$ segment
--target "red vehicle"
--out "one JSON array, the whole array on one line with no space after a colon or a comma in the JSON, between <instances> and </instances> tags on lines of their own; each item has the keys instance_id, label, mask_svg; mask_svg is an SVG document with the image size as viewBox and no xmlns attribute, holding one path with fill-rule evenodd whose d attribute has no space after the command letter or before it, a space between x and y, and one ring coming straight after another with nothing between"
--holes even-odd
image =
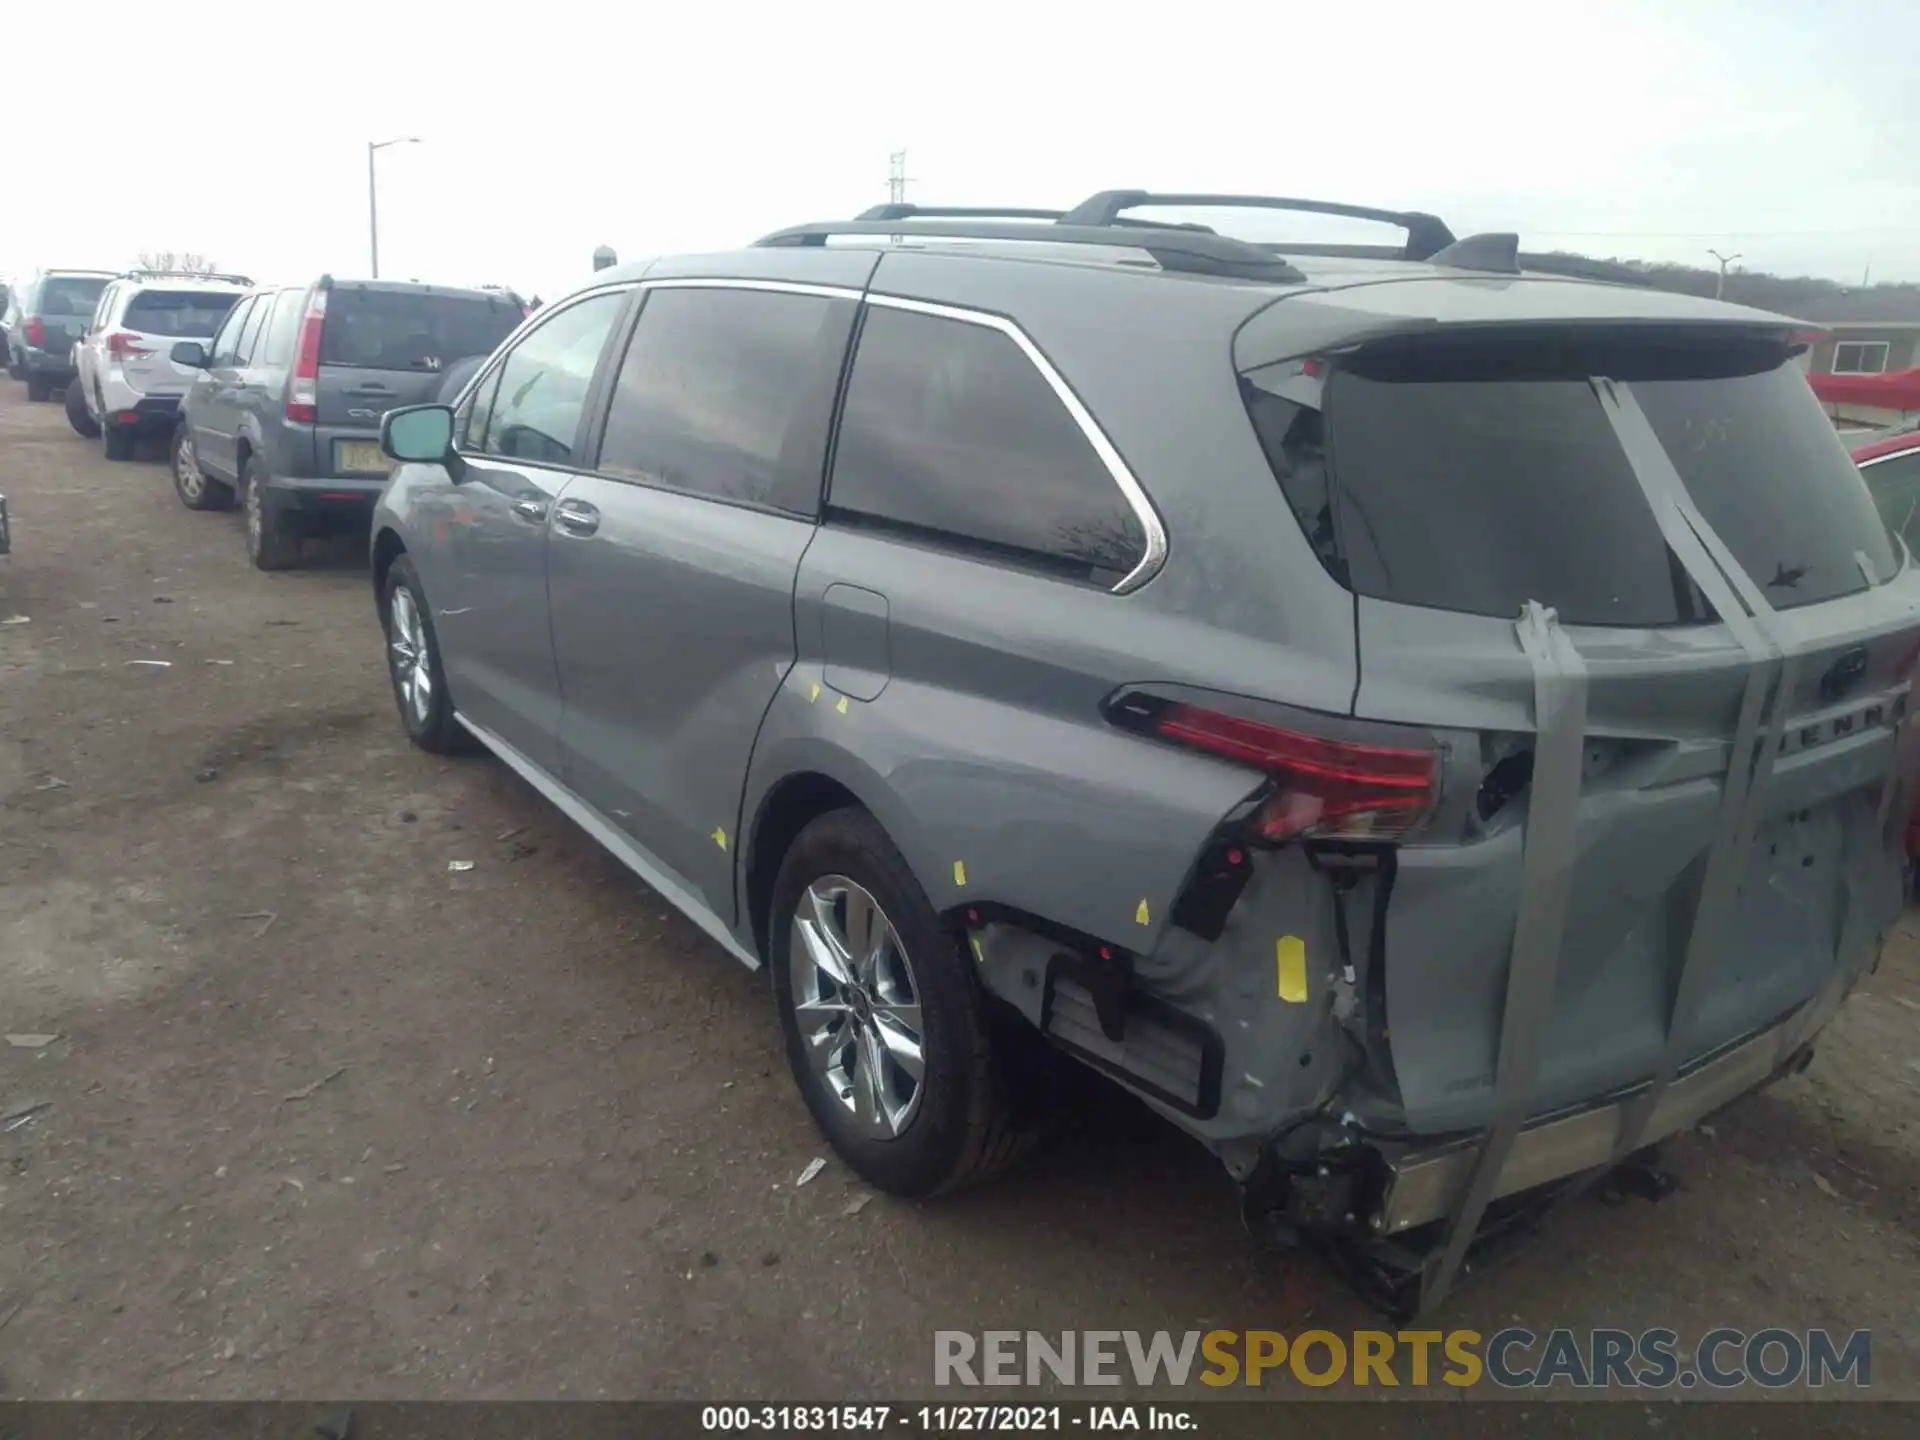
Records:
<instances>
[{"instance_id":1,"label":"red vehicle","mask_svg":"<svg viewBox=\"0 0 1920 1440\"><path fill-rule=\"evenodd\" d=\"M1920 554L1920 428L1913 428L1869 442L1851 452L1889 529L1901 538L1911 553ZM1920 877L1920 807L1909 818L1907 830L1907 851L1910 861L1917 862L1909 875Z\"/></svg>"}]
</instances>

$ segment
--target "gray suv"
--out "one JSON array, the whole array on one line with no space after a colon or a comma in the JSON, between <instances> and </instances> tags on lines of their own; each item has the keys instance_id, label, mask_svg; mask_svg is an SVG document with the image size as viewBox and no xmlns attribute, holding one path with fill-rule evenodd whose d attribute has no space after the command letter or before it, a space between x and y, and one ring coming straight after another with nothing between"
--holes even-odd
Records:
<instances>
[{"instance_id":1,"label":"gray suv","mask_svg":"<svg viewBox=\"0 0 1920 1440\"><path fill-rule=\"evenodd\" d=\"M108 283L116 277L112 272L50 269L19 285L7 310L7 358L9 374L26 383L29 401L41 402L63 392L76 373L73 354Z\"/></svg>"},{"instance_id":2,"label":"gray suv","mask_svg":"<svg viewBox=\"0 0 1920 1440\"><path fill-rule=\"evenodd\" d=\"M255 289L238 300L209 344L187 341L172 346L170 359L194 372L174 435L171 461L176 494L189 509L228 509L239 495L245 505L247 552L257 567L267 571L297 564L303 537L365 526L390 464L378 443L381 417L389 410L438 397L444 372L472 356L485 356L522 320L526 307L510 292L381 281L339 281L324 276L315 284Z\"/></svg>"},{"instance_id":3,"label":"gray suv","mask_svg":"<svg viewBox=\"0 0 1920 1440\"><path fill-rule=\"evenodd\" d=\"M792 1071L820 1128L854 1170L885 1190L923 1196L982 1177L1018 1151L1029 1100L1014 1065L1032 1034L1121 1084L1221 1157L1262 1234L1317 1245L1382 1303L1409 1313L1441 1296L1471 1249L1604 1174L1659 1184L1652 1144L1798 1065L1902 910L1899 830L1912 782L1909 676L1920 634L1920 585L1796 367L1794 322L1718 302L1522 272L1511 234L1456 238L1435 217L1280 199L1106 192L1057 217L883 211L778 233L743 251L614 268L529 319L453 405L390 413L382 440L400 464L376 510L372 573L402 722L429 751L477 738L745 964L769 967ZM1355 215L1403 227L1403 245L1264 246L1124 212L1200 203Z\"/></svg>"}]
</instances>

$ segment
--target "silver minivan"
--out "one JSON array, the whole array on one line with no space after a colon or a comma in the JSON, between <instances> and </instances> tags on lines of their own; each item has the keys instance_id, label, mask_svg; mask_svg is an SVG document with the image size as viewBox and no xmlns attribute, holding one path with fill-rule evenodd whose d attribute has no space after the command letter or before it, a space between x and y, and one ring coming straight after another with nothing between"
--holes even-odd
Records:
<instances>
[{"instance_id":1,"label":"silver minivan","mask_svg":"<svg viewBox=\"0 0 1920 1440\"><path fill-rule=\"evenodd\" d=\"M1619 1166L1658 1189L1653 1144L1799 1065L1902 911L1900 833L1913 788L1910 682L1920 635L1920 582L1800 375L1794 321L1720 302L1527 272L1512 235L1455 236L1434 216L1283 199L1105 192L1056 217L887 213L782 231L745 250L609 269L528 320L456 403L389 412L382 441L399 464L374 514L373 579L400 718L426 749L484 744L744 963L769 969L794 1077L818 1125L855 1171L897 1194L926 1195L981 1178L1019 1152L1034 1097L1021 1060L1035 1037L1125 1087L1221 1157L1262 1234L1315 1244L1394 1310L1431 1306L1474 1246ZM1136 220L1150 203L1332 212L1398 226L1404 242L1327 252Z\"/></svg>"}]
</instances>

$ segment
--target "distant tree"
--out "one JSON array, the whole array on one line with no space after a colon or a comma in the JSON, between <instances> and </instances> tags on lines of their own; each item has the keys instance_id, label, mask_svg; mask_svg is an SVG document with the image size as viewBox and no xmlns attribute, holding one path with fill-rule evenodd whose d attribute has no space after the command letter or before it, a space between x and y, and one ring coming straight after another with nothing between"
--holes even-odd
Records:
<instances>
[{"instance_id":1,"label":"distant tree","mask_svg":"<svg viewBox=\"0 0 1920 1440\"><path fill-rule=\"evenodd\" d=\"M141 269L203 275L218 272L218 261L198 252L167 251L141 251L136 262Z\"/></svg>"}]
</instances>

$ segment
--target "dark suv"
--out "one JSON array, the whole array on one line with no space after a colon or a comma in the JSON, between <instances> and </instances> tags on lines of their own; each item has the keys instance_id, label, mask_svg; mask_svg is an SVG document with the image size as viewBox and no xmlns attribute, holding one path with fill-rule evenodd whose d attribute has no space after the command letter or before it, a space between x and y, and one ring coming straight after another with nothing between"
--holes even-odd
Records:
<instances>
[{"instance_id":1,"label":"dark suv","mask_svg":"<svg viewBox=\"0 0 1920 1440\"><path fill-rule=\"evenodd\" d=\"M62 392L76 374L73 350L82 337L103 291L115 275L107 272L74 270L44 271L18 287L15 309L8 331L8 372L26 383L29 400L45 401Z\"/></svg>"},{"instance_id":2,"label":"dark suv","mask_svg":"<svg viewBox=\"0 0 1920 1440\"><path fill-rule=\"evenodd\" d=\"M172 361L197 371L183 402L171 454L174 483L181 502L193 509L229 509L238 493L245 505L248 554L260 569L280 569L298 562L302 536L364 526L390 466L379 445L379 421L389 410L437 397L444 372L469 357L486 355L521 322L526 307L510 292L381 281L338 281L324 276L316 284L255 289L237 301L209 345L185 341L172 347Z\"/></svg>"},{"instance_id":3,"label":"dark suv","mask_svg":"<svg viewBox=\"0 0 1920 1440\"><path fill-rule=\"evenodd\" d=\"M373 576L400 718L429 750L475 736L744 963L770 968L792 1071L815 1119L847 1162L876 1185L919 1196L980 1178L1015 1153L1024 1117L1010 1024L1111 1077L1211 1148L1240 1182L1260 1232L1321 1243L1389 1305L1414 1309L1442 1294L1473 1244L1624 1161L1655 1183L1644 1148L1797 1066L1899 917L1920 587L1797 367L1794 321L1709 300L1527 272L1511 234L1456 238L1433 216L1284 200L1105 192L1055 220L927 219L906 210L780 232L745 250L610 269L532 318L457 403L390 413L383 441L402 463L376 511ZM1125 214L1147 204L1327 211L1396 223L1406 242L1372 249L1259 245Z\"/></svg>"}]
</instances>

